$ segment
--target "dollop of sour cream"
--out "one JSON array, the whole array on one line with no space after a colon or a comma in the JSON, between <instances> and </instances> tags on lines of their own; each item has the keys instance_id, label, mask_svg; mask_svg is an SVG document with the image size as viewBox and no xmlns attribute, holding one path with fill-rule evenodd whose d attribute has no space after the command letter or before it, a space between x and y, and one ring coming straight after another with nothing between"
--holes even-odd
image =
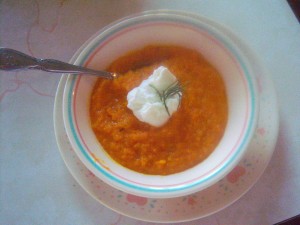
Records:
<instances>
[{"instance_id":1,"label":"dollop of sour cream","mask_svg":"<svg viewBox=\"0 0 300 225\"><path fill-rule=\"evenodd\" d=\"M180 103L180 96L176 94L166 99L165 103L168 109L169 115L166 108L157 91L162 92L177 81L176 77L165 67L161 66L155 70L152 75L151 75L138 86L130 91L127 96L127 100L128 102L127 107L132 110L134 115L141 121L149 124L156 127L160 127L166 123L172 114L176 112Z\"/></svg>"}]
</instances>

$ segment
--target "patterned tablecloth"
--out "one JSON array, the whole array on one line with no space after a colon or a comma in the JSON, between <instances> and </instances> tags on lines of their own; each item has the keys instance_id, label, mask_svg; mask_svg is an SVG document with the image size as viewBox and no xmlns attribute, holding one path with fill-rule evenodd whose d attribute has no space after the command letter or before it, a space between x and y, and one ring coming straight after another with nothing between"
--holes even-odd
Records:
<instances>
[{"instance_id":1,"label":"patterned tablecloth","mask_svg":"<svg viewBox=\"0 0 300 225\"><path fill-rule=\"evenodd\" d=\"M151 9L175 9L197 13L223 24L240 36L261 58L263 63L270 72L277 94L279 106L279 135L273 156L264 173L252 188L237 201L224 209L204 218L178 224L239 225L273 224L296 215L300 213L300 85L300 25L286 1L266 0L262 1L176 0L104 0L100 1L72 0L57 0L53 1L41 0L2 0L0 4L0 46L16 49L40 58L53 58L68 62L79 47L91 36L106 25L125 16ZM55 137L53 119L54 101L61 75L36 71L1 72L0 71L0 224L92 224L115 225L144 225L153 223L130 218L110 209L96 201L81 187L68 170L59 152ZM146 215L158 204L155 200L149 200L115 192L110 198L125 198L126 202L119 210L125 207L133 209L144 206L142 213L147 220L157 220ZM230 183L243 185L243 180L255 164L245 160L219 186L224 194L230 193ZM194 206L205 198L193 195L182 199L176 210L181 211L197 210ZM87 177L96 189L103 188L94 183L92 174L86 173L82 168L83 176ZM257 130L257 136L263 136L268 131L262 128ZM259 162L259 155L254 155L253 159ZM205 204L216 204L207 200ZM122 200L111 200L117 203ZM161 209L155 209L158 214Z\"/></svg>"}]
</instances>

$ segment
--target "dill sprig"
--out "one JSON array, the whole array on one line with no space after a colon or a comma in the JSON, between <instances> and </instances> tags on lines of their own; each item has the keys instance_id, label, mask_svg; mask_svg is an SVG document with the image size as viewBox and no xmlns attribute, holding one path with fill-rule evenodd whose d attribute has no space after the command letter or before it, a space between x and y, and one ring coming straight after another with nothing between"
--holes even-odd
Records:
<instances>
[{"instance_id":1,"label":"dill sprig","mask_svg":"<svg viewBox=\"0 0 300 225\"><path fill-rule=\"evenodd\" d=\"M174 95L178 95L179 97L179 102L178 107L180 106L182 95L182 88L178 80L177 80L171 84L164 90L163 91L159 91L154 85L150 84L149 86L153 88L155 90L164 106L169 116L171 116L166 102L167 100L168 99L174 96Z\"/></svg>"}]
</instances>

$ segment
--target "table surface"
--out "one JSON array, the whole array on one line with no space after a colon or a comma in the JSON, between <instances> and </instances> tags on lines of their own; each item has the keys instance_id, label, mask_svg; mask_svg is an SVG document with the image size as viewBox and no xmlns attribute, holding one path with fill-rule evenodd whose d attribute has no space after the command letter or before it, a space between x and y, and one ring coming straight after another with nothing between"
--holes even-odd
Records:
<instances>
[{"instance_id":1,"label":"table surface","mask_svg":"<svg viewBox=\"0 0 300 225\"><path fill-rule=\"evenodd\" d=\"M175 9L189 11L203 15L227 26L242 38L261 58L266 67L270 72L278 95L280 124L278 141L272 158L266 170L256 184L239 200L225 209L208 217L180 224L207 224L211 225L224 224L263 224L273 224L299 214L300 210L300 84L300 25L286 1L276 0L250 1L230 0L226 1L216 0L139 0L121 1L113 0L91 1L58 0L54 1L40 0L2 0L0 4L0 46L13 48L40 58L53 58L68 62L78 48L91 36L104 26L118 19L131 14L152 9ZM60 155L54 134L53 117L54 100L60 75L35 71L19 71L17 72L0 72L0 224L83 224L144 225L153 223L140 221L120 215L97 202L79 186L67 169Z\"/></svg>"}]
</instances>

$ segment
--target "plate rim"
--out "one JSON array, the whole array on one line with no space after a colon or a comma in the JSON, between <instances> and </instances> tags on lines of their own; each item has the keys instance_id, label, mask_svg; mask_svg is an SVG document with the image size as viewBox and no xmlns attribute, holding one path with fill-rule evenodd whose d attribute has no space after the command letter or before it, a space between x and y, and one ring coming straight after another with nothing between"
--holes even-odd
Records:
<instances>
[{"instance_id":1,"label":"plate rim","mask_svg":"<svg viewBox=\"0 0 300 225\"><path fill-rule=\"evenodd\" d=\"M62 113L62 100L59 95L63 93L64 89L64 86L68 76L73 76L71 75L62 75L57 90L55 98L53 116L56 141L62 157L69 171L75 179L86 192L96 200L102 204L106 207L111 209L116 212L129 217L140 220L151 222L169 223L170 222L185 222L205 217L220 211L225 208L229 206L235 202L248 192L260 178L269 164L275 149L276 143L278 138L279 128L279 119L278 104L278 100L273 81L270 78L269 74L262 65L260 58L244 44L240 38L236 35L229 29L230 33L234 34L242 43L244 48L246 48L259 63L264 72L263 76L264 76L268 83L268 85L271 90L271 94L274 98L274 108L273 113L274 119L273 123L277 123L275 124L276 130L272 130L274 138L269 142L269 148L271 149L269 158L265 163L264 167L260 173L256 178L251 185L250 185L237 197L233 200L225 204L221 207L216 210L206 214L199 217L187 219L179 220L170 220L166 221L158 220L149 220L143 219L141 214L140 217L127 214L112 207L108 204L102 201L91 193L85 185L78 179L76 174L74 174L67 161L63 153L64 149L58 135L59 131L58 132L59 126L63 126L65 132L64 124L60 124L57 122L58 114ZM84 43L75 53L71 59L69 63L74 63L82 50L86 47L93 38L99 34L104 28L97 32ZM224 25L222 29L227 29ZM157 200L167 200L162 198ZM142 14L146 12L140 13ZM116 188L110 187L114 189ZM61 102L61 104L58 103Z\"/></svg>"}]
</instances>

